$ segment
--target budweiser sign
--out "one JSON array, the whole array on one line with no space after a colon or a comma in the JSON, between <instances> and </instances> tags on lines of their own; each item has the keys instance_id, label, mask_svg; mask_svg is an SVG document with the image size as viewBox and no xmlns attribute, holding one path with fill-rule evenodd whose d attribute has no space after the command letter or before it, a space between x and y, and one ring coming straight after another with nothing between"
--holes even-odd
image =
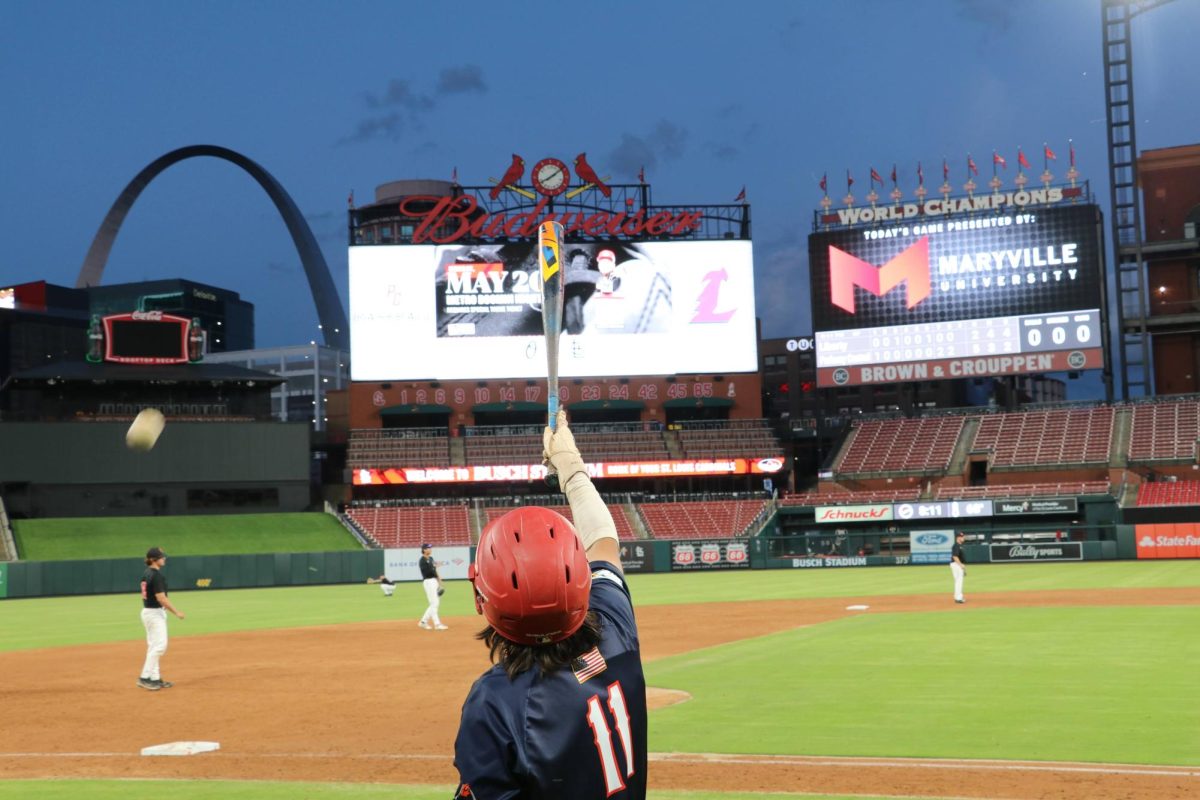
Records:
<instances>
[{"instance_id":1,"label":"budweiser sign","mask_svg":"<svg viewBox=\"0 0 1200 800\"><path fill-rule=\"evenodd\" d=\"M660 211L648 215L645 209L613 212L599 211L588 213L581 211L549 212L549 198L543 197L530 210L510 215L502 212L487 213L470 194L456 197L412 196L404 198L399 205L400 214L417 220L411 239L413 244L427 243L442 244L454 242L464 238L507 238L533 239L543 221L558 221L563 225L567 236L578 234L595 237L614 237L679 236L699 228L704 212L696 211L671 212Z\"/></svg>"},{"instance_id":2,"label":"budweiser sign","mask_svg":"<svg viewBox=\"0 0 1200 800\"><path fill-rule=\"evenodd\" d=\"M815 522L820 523L857 522L887 521L893 519L893 506L889 504L875 504L871 505L819 506L815 508Z\"/></svg>"}]
</instances>

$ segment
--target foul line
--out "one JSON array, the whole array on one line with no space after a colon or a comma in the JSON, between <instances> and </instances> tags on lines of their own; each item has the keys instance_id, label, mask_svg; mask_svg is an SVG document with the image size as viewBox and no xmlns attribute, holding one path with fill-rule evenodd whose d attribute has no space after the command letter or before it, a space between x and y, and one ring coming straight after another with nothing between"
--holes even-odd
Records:
<instances>
[{"instance_id":1,"label":"foul line","mask_svg":"<svg viewBox=\"0 0 1200 800\"><path fill-rule=\"evenodd\" d=\"M939 759L839 757L696 753L649 753L649 760L660 763L844 767L878 767L932 769L1018 771L1186 777L1200 777L1200 768L1183 766L1090 763L1086 762L1018 762L993 759ZM450 762L453 756L434 754L289 753L237 752L225 750L198 755L207 759L263 758L284 759L335 759ZM141 757L139 752L0 752L0 758L92 758Z\"/></svg>"},{"instance_id":2,"label":"foul line","mask_svg":"<svg viewBox=\"0 0 1200 800\"><path fill-rule=\"evenodd\" d=\"M1179 777L1200 777L1200 768L1152 765L1114 764L1075 762L1017 762L1000 760L872 758L800 756L652 753L649 760L666 763L809 766L854 767L882 767L968 770L1027 771L1135 775L1155 775Z\"/></svg>"}]
</instances>

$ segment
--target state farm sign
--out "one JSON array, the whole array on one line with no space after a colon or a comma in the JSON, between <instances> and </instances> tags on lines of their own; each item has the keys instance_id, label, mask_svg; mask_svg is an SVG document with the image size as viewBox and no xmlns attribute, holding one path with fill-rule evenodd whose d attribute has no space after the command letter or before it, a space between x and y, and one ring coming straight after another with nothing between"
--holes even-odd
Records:
<instances>
[{"instance_id":1,"label":"state farm sign","mask_svg":"<svg viewBox=\"0 0 1200 800\"><path fill-rule=\"evenodd\" d=\"M868 505L819 506L815 510L815 522L820 523L837 523L860 522L889 521L893 519L893 506L889 504L872 504Z\"/></svg>"},{"instance_id":2,"label":"state farm sign","mask_svg":"<svg viewBox=\"0 0 1200 800\"><path fill-rule=\"evenodd\" d=\"M1166 524L1140 524L1136 526L1137 559L1190 558L1200 558L1200 523L1168 523Z\"/></svg>"}]
</instances>

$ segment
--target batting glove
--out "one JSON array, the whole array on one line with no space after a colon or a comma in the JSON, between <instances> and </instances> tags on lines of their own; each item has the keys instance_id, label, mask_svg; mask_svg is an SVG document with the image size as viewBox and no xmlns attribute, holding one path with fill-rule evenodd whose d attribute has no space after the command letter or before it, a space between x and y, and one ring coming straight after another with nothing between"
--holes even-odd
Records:
<instances>
[{"instance_id":1,"label":"batting glove","mask_svg":"<svg viewBox=\"0 0 1200 800\"><path fill-rule=\"evenodd\" d=\"M556 429L552 431L548 425L543 431L543 463L553 466L559 477L559 484L565 493L567 485L574 476L581 473L586 476L586 468L568 425L566 411L561 409L558 413Z\"/></svg>"}]
</instances>

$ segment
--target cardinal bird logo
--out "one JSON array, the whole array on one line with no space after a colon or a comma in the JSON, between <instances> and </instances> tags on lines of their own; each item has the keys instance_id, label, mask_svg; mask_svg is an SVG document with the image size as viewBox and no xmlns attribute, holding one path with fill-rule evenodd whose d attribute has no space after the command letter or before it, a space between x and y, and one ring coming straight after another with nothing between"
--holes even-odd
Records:
<instances>
[{"instance_id":1,"label":"cardinal bird logo","mask_svg":"<svg viewBox=\"0 0 1200 800\"><path fill-rule=\"evenodd\" d=\"M490 191L489 195L491 199L496 199L504 188L510 186L515 186L519 182L523 175L525 162L519 155L513 153L511 163L502 177Z\"/></svg>"},{"instance_id":2,"label":"cardinal bird logo","mask_svg":"<svg viewBox=\"0 0 1200 800\"><path fill-rule=\"evenodd\" d=\"M611 196L611 188L598 175L586 160L586 153L580 153L576 158L574 162L576 175L587 184L594 185L606 198Z\"/></svg>"}]
</instances>

